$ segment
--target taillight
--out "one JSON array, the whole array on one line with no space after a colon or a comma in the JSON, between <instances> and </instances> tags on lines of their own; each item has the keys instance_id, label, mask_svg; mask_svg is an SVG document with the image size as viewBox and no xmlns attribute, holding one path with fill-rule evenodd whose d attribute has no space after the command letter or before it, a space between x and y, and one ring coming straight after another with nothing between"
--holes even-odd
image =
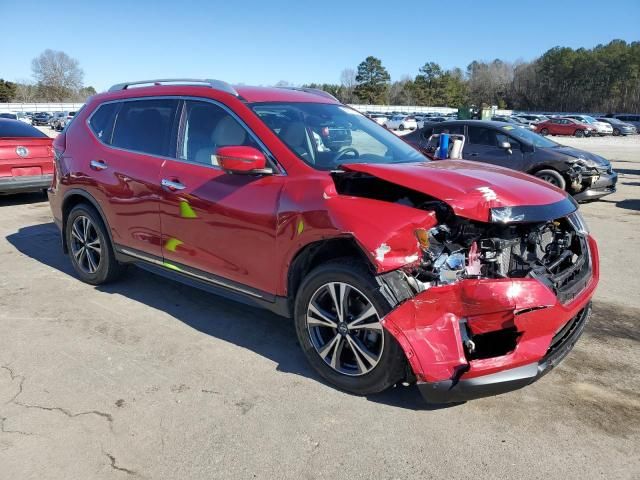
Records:
<instances>
[{"instance_id":1,"label":"taillight","mask_svg":"<svg viewBox=\"0 0 640 480\"><path fill-rule=\"evenodd\" d=\"M54 157L57 159L61 158L64 153L66 149L66 134L61 133L54 139L53 144Z\"/></svg>"}]
</instances>

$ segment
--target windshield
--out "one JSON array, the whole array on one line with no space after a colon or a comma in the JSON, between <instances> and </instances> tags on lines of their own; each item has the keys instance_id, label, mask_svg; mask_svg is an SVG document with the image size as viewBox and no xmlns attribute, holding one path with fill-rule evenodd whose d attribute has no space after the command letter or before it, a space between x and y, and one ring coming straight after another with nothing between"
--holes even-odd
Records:
<instances>
[{"instance_id":1,"label":"windshield","mask_svg":"<svg viewBox=\"0 0 640 480\"><path fill-rule=\"evenodd\" d=\"M252 105L252 109L271 130L304 162L319 170L333 170L345 163L399 163L428 161L425 157L395 135L358 112L342 105L310 103L261 103Z\"/></svg>"},{"instance_id":2,"label":"windshield","mask_svg":"<svg viewBox=\"0 0 640 480\"><path fill-rule=\"evenodd\" d=\"M559 144L550 140L545 137L535 133L530 130L522 128L516 128L512 126L505 126L501 128L507 132L512 136L521 141L532 145L536 147L545 148L557 147Z\"/></svg>"},{"instance_id":3,"label":"windshield","mask_svg":"<svg viewBox=\"0 0 640 480\"><path fill-rule=\"evenodd\" d=\"M590 116L582 116L581 119L585 122L591 124L595 123L596 122L595 118L594 118Z\"/></svg>"}]
</instances>

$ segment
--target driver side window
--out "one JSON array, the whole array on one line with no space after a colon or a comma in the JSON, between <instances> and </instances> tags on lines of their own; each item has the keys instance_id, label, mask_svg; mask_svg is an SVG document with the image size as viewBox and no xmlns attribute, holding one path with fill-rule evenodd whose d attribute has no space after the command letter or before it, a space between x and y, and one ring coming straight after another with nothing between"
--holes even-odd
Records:
<instances>
[{"instance_id":1,"label":"driver side window","mask_svg":"<svg viewBox=\"0 0 640 480\"><path fill-rule=\"evenodd\" d=\"M522 147L520 147L520 143L515 139L514 138L504 134L500 133L496 133L496 138L498 146L499 145L504 142L506 142L510 143L512 151L513 150L518 150Z\"/></svg>"},{"instance_id":2,"label":"driver side window","mask_svg":"<svg viewBox=\"0 0 640 480\"><path fill-rule=\"evenodd\" d=\"M187 100L185 104L185 122L182 142L179 154L179 159L210 166L219 166L216 154L217 149L224 146L248 146L260 148L244 126L239 123L234 117L221 107L212 103Z\"/></svg>"}]
</instances>

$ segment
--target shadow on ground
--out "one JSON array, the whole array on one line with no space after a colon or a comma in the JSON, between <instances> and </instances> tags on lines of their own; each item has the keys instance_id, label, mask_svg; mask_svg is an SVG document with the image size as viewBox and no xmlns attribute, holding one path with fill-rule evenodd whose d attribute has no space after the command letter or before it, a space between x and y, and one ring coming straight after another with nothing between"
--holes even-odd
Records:
<instances>
[{"instance_id":1,"label":"shadow on ground","mask_svg":"<svg viewBox=\"0 0 640 480\"><path fill-rule=\"evenodd\" d=\"M632 169L618 168L614 168L615 172L619 174L638 175L640 175L640 170L638 169Z\"/></svg>"},{"instance_id":2,"label":"shadow on ground","mask_svg":"<svg viewBox=\"0 0 640 480\"><path fill-rule=\"evenodd\" d=\"M614 201L606 199L600 199L599 202L614 204L618 208L626 209L627 210L640 211L640 199L627 199L619 201Z\"/></svg>"},{"instance_id":3,"label":"shadow on ground","mask_svg":"<svg viewBox=\"0 0 640 480\"><path fill-rule=\"evenodd\" d=\"M4 207L36 203L43 202L47 200L47 196L41 192L37 192L33 193L23 193L6 195L2 194L0 196L0 208Z\"/></svg>"},{"instance_id":4,"label":"shadow on ground","mask_svg":"<svg viewBox=\"0 0 640 480\"><path fill-rule=\"evenodd\" d=\"M132 266L120 281L95 288L101 291L120 295L165 312L187 325L203 333L251 350L277 363L279 371L288 372L322 381L309 366L298 345L294 327L291 321L264 310L244 305L176 282ZM21 228L18 232L7 236L7 241L19 251L37 261L75 278L74 272L68 259L61 250L59 232L53 222ZM369 401L412 410L429 410L445 408L450 405L429 406L424 402L415 386L405 387L400 386L382 393L366 397Z\"/></svg>"}]
</instances>

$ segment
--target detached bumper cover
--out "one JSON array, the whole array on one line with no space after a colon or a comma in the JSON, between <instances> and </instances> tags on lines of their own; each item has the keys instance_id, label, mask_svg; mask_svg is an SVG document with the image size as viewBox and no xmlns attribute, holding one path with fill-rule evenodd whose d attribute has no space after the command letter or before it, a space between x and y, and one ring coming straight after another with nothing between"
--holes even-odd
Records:
<instances>
[{"instance_id":1,"label":"detached bumper cover","mask_svg":"<svg viewBox=\"0 0 640 480\"><path fill-rule=\"evenodd\" d=\"M554 347L550 348L547 354L540 362L534 363L484 376L456 381L451 380L430 383L426 382L418 382L418 388L425 401L436 404L461 402L484 397L497 395L522 388L538 380L561 362L571 350L583 332L584 328L591 313L591 306L587 305L571 323L568 330Z\"/></svg>"},{"instance_id":2,"label":"detached bumper cover","mask_svg":"<svg viewBox=\"0 0 640 480\"><path fill-rule=\"evenodd\" d=\"M611 173L604 173L588 188L581 192L574 195L574 199L577 201L592 200L600 198L613 193L616 191L616 184L618 179L618 175L615 171L611 171Z\"/></svg>"},{"instance_id":3,"label":"detached bumper cover","mask_svg":"<svg viewBox=\"0 0 640 480\"><path fill-rule=\"evenodd\" d=\"M0 177L0 193L12 193L34 191L48 188L52 184L53 174L48 174L48 175L4 177Z\"/></svg>"}]
</instances>

